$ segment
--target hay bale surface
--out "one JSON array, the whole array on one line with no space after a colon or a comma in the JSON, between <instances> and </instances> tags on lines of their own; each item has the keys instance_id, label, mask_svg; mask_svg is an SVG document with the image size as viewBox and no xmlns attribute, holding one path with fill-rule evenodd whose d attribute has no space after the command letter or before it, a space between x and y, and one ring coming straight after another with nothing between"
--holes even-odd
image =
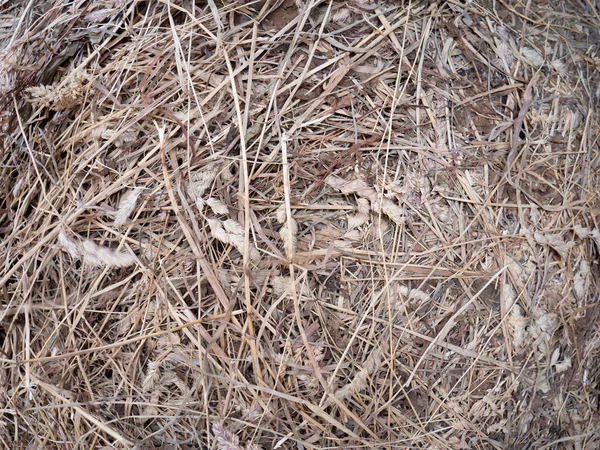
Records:
<instances>
[{"instance_id":1,"label":"hay bale surface","mask_svg":"<svg viewBox=\"0 0 600 450\"><path fill-rule=\"evenodd\" d=\"M599 127L600 74L598 6L596 0L484 1L259 0L255 1L0 0L0 241L0 443L10 449L357 449L361 448L494 449L595 449L600 447L599 394Z\"/></svg>"}]
</instances>

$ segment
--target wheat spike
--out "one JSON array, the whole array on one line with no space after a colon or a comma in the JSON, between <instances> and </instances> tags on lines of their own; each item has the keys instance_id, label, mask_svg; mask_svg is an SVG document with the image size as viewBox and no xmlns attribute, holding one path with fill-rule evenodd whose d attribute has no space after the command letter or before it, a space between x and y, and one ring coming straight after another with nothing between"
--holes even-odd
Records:
<instances>
[{"instance_id":1,"label":"wheat spike","mask_svg":"<svg viewBox=\"0 0 600 450\"><path fill-rule=\"evenodd\" d=\"M159 382L161 377L160 364L161 366L161 360L157 360L148 362L146 374L142 383L142 387L144 392L148 392L152 391Z\"/></svg>"},{"instance_id":2,"label":"wheat spike","mask_svg":"<svg viewBox=\"0 0 600 450\"><path fill-rule=\"evenodd\" d=\"M334 23L346 23L349 19L351 15L350 10L346 8L340 8L340 9L333 13L331 17L331 21Z\"/></svg>"},{"instance_id":3,"label":"wheat spike","mask_svg":"<svg viewBox=\"0 0 600 450\"><path fill-rule=\"evenodd\" d=\"M507 321L513 338L512 343L514 348L518 349L523 346L527 334L526 327L527 324L526 319L523 315L523 310L517 302L515 291L511 285L505 282L502 289L502 294L501 298L502 302L502 308L505 314L508 313Z\"/></svg>"},{"instance_id":4,"label":"wheat spike","mask_svg":"<svg viewBox=\"0 0 600 450\"><path fill-rule=\"evenodd\" d=\"M367 386L369 377L372 374L378 369L383 357L382 349L376 348L369 354L369 356L365 361L362 367L349 384L346 385L335 392L335 398L341 401L363 390Z\"/></svg>"},{"instance_id":5,"label":"wheat spike","mask_svg":"<svg viewBox=\"0 0 600 450\"><path fill-rule=\"evenodd\" d=\"M130 215L133 210L142 191L142 188L134 188L128 192L122 197L115 215L114 226L119 227L125 224Z\"/></svg>"},{"instance_id":6,"label":"wheat spike","mask_svg":"<svg viewBox=\"0 0 600 450\"><path fill-rule=\"evenodd\" d=\"M347 180L334 176L329 176L326 180L327 184L344 194L354 193L370 202L372 210L377 213L381 212L388 216L391 220L397 224L402 225L406 224L406 211L391 200L379 195L373 187L369 187L364 180L359 179L351 180Z\"/></svg>"},{"instance_id":7,"label":"wheat spike","mask_svg":"<svg viewBox=\"0 0 600 450\"><path fill-rule=\"evenodd\" d=\"M573 277L573 290L575 295L578 300L584 300L587 292L588 286L588 279L590 275L590 265L586 260L582 260L579 265L579 267Z\"/></svg>"},{"instance_id":8,"label":"wheat spike","mask_svg":"<svg viewBox=\"0 0 600 450\"><path fill-rule=\"evenodd\" d=\"M402 295L406 297L410 300L414 299L419 301L424 302L430 301L431 297L430 295L423 291L418 289L411 289L406 286L402 285L398 287L398 292Z\"/></svg>"},{"instance_id":9,"label":"wheat spike","mask_svg":"<svg viewBox=\"0 0 600 450\"><path fill-rule=\"evenodd\" d=\"M85 265L93 267L109 266L120 267L126 267L135 263L137 258L133 255L128 253L123 253L104 247L100 246L89 240L77 242L67 237L65 233L61 232L58 237L59 243L63 248L67 252L75 259L82 259Z\"/></svg>"},{"instance_id":10,"label":"wheat spike","mask_svg":"<svg viewBox=\"0 0 600 450\"><path fill-rule=\"evenodd\" d=\"M188 187L188 192L191 198L195 202L199 209L203 207L205 201L203 197L206 190L211 186L219 171L219 165L215 163L216 164L211 164L203 168L199 171L191 175Z\"/></svg>"},{"instance_id":11,"label":"wheat spike","mask_svg":"<svg viewBox=\"0 0 600 450\"><path fill-rule=\"evenodd\" d=\"M31 103L56 110L63 110L80 103L84 95L84 87L90 81L90 76L84 71L78 71L67 75L66 82L58 83L54 85L32 87L25 89L31 96L29 100Z\"/></svg>"},{"instance_id":12,"label":"wheat spike","mask_svg":"<svg viewBox=\"0 0 600 450\"><path fill-rule=\"evenodd\" d=\"M244 450L242 446L240 445L239 438L226 428L222 422L215 422L212 427L213 434L217 443L217 450Z\"/></svg>"},{"instance_id":13,"label":"wheat spike","mask_svg":"<svg viewBox=\"0 0 600 450\"><path fill-rule=\"evenodd\" d=\"M600 248L600 232L597 228L591 229L582 226L578 224L574 226L573 230L578 237L582 239L591 238L594 240L599 250Z\"/></svg>"},{"instance_id":14,"label":"wheat spike","mask_svg":"<svg viewBox=\"0 0 600 450\"><path fill-rule=\"evenodd\" d=\"M86 21L95 23L103 21L114 14L116 10L112 8L106 8L100 9L87 14L84 18Z\"/></svg>"},{"instance_id":15,"label":"wheat spike","mask_svg":"<svg viewBox=\"0 0 600 450\"><path fill-rule=\"evenodd\" d=\"M78 244L69 238L67 237L65 233L61 231L59 234L58 239L59 243L68 254L74 259L78 259L82 256Z\"/></svg>"},{"instance_id":16,"label":"wheat spike","mask_svg":"<svg viewBox=\"0 0 600 450\"><path fill-rule=\"evenodd\" d=\"M566 243L561 235L557 234L550 234L544 235L540 233L534 233L534 238L537 243L541 245L546 245L552 248L560 255L563 260L567 260L569 251L575 244L573 241Z\"/></svg>"},{"instance_id":17,"label":"wheat spike","mask_svg":"<svg viewBox=\"0 0 600 450\"><path fill-rule=\"evenodd\" d=\"M223 222L221 222L215 219L207 219L211 231L211 235L218 240L226 244L234 246L243 256L245 251L244 239L244 230L238 222L232 219L228 219ZM256 248L250 243L250 252L249 256L251 260L256 260L260 258L260 254Z\"/></svg>"},{"instance_id":18,"label":"wheat spike","mask_svg":"<svg viewBox=\"0 0 600 450\"><path fill-rule=\"evenodd\" d=\"M13 48L8 47L0 51L0 94L6 94L10 92L14 89L15 85L15 75L13 66L16 64L16 54Z\"/></svg>"},{"instance_id":19,"label":"wheat spike","mask_svg":"<svg viewBox=\"0 0 600 450\"><path fill-rule=\"evenodd\" d=\"M284 243L284 250L288 258L292 258L295 252L297 243L297 236L298 228L296 220L291 217L287 219L285 204L279 206L276 212L276 218L280 224L284 225L279 232L281 238Z\"/></svg>"},{"instance_id":20,"label":"wheat spike","mask_svg":"<svg viewBox=\"0 0 600 450\"><path fill-rule=\"evenodd\" d=\"M228 214L228 209L227 205L217 198L212 197L207 200L206 201L207 205L210 207L214 214L221 214L223 215Z\"/></svg>"}]
</instances>

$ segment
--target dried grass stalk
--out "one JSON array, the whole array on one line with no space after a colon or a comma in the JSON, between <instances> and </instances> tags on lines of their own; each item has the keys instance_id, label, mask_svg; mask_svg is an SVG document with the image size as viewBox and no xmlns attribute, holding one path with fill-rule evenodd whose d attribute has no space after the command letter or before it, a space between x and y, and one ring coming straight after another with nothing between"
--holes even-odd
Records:
<instances>
[{"instance_id":1,"label":"dried grass stalk","mask_svg":"<svg viewBox=\"0 0 600 450\"><path fill-rule=\"evenodd\" d=\"M270 448L466 448L470 445L600 448L598 398L600 347L598 286L599 210L600 60L593 43L600 30L592 1L491 1L411 2L363 0L332 1L97 1L0 0L0 190L5 194L0 209L0 406L0 442L31 448L164 447L239 448L256 438ZM139 270L87 270L87 266L115 267L134 263L134 251L149 263ZM126 248L116 250L114 223L126 227ZM136 185L153 193L142 210L137 192L128 192ZM450 279L458 281L441 296L429 294ZM212 430L216 412L227 420ZM547 424L561 424L560 437ZM49 229L59 218L65 228Z\"/></svg>"}]
</instances>

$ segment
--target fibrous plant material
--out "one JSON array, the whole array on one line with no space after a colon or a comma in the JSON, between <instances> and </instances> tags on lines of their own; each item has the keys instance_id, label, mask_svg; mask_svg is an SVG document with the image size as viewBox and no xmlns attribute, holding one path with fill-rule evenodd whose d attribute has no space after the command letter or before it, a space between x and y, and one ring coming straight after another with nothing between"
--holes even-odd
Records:
<instances>
[{"instance_id":1,"label":"fibrous plant material","mask_svg":"<svg viewBox=\"0 0 600 450\"><path fill-rule=\"evenodd\" d=\"M264 0L254 1L0 0L0 447L32 449L343 449L600 449L598 394L600 387L600 231L600 113L600 22L596 1Z\"/></svg>"}]
</instances>

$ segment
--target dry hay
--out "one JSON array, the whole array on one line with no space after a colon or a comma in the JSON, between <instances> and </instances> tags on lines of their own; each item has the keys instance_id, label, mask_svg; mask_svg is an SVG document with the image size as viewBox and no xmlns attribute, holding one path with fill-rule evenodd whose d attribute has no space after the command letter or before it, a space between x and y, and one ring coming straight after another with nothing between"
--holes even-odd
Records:
<instances>
[{"instance_id":1,"label":"dry hay","mask_svg":"<svg viewBox=\"0 0 600 450\"><path fill-rule=\"evenodd\" d=\"M270 449L364 448L491 449L594 449L600 446L599 412L598 185L599 24L597 0L368 1L266 1L0 0L1 187L0 222L2 269L0 276L0 441L5 448Z\"/></svg>"}]
</instances>

